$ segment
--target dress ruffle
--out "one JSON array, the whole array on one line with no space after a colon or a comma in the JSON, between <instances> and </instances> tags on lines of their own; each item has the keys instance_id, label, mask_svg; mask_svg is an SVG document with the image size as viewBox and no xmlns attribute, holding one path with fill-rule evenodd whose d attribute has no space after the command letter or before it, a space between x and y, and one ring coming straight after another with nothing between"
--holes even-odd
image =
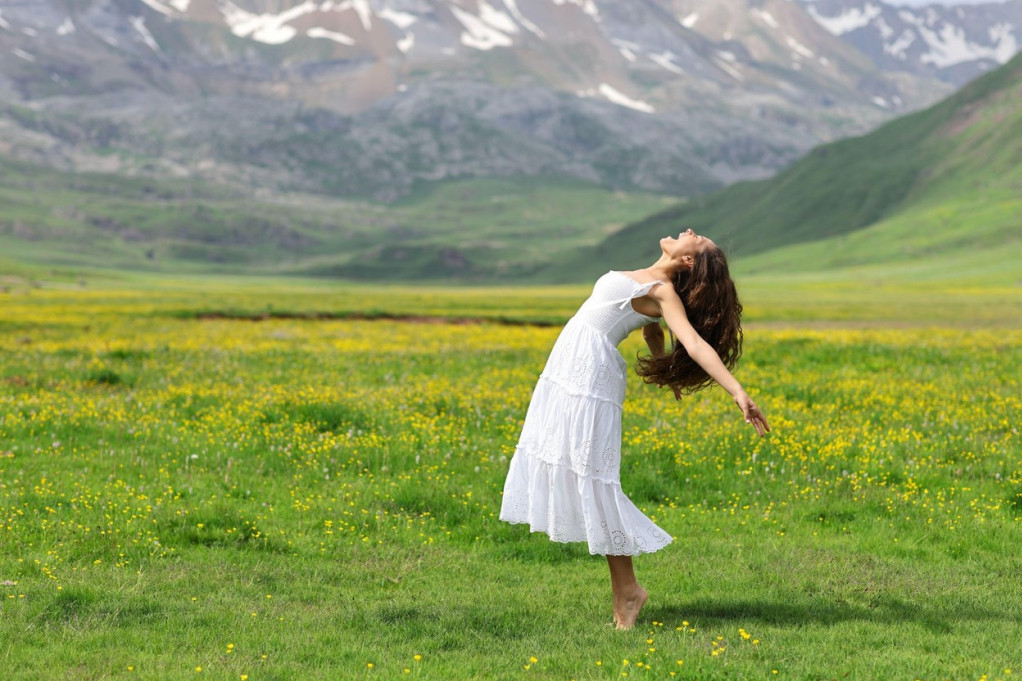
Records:
<instances>
[{"instance_id":1,"label":"dress ruffle","mask_svg":"<svg viewBox=\"0 0 1022 681\"><path fill-rule=\"evenodd\" d=\"M636 555L657 551L672 542L672 537L646 517L628 498L617 483L581 477L569 469L543 462L518 450L512 460L507 479L513 491L505 493L500 519L512 523L528 524L532 532L544 532L555 542L587 542L590 555Z\"/></svg>"},{"instance_id":2,"label":"dress ruffle","mask_svg":"<svg viewBox=\"0 0 1022 681\"><path fill-rule=\"evenodd\" d=\"M570 394L557 382L542 377L536 388L519 444L511 461L505 486L500 518L506 522L529 524L531 531L547 533L551 540L561 542L587 542L590 554L635 555L656 551L672 542L671 536L645 516L623 492L620 483L621 408L617 403L580 394ZM558 410L548 409L550 404L559 404Z\"/></svg>"}]
</instances>

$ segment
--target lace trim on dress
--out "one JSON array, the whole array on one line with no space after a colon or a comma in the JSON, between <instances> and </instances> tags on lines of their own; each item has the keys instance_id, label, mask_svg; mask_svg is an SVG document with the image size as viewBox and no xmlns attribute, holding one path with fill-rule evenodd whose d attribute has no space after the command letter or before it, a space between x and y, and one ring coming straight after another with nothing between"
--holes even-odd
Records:
<instances>
[{"instance_id":1,"label":"lace trim on dress","mask_svg":"<svg viewBox=\"0 0 1022 681\"><path fill-rule=\"evenodd\" d=\"M595 464L584 462L578 454L572 457L571 463L553 459L550 452L534 452L526 445L519 444L514 451L544 465L565 470L579 477L598 481L603 484L614 486L618 489L621 489L619 470L616 464L620 455L605 451ZM579 453L585 450L582 446L575 451ZM584 445L590 445L587 441ZM581 466L582 470L578 470Z\"/></svg>"}]
</instances>

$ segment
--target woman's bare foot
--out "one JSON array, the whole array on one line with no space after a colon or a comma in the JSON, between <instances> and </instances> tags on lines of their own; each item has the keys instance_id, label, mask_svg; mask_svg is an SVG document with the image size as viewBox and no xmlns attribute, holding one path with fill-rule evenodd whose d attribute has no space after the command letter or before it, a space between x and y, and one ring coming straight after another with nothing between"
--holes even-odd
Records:
<instances>
[{"instance_id":1,"label":"woman's bare foot","mask_svg":"<svg viewBox=\"0 0 1022 681\"><path fill-rule=\"evenodd\" d=\"M614 621L617 629L622 630L626 630L631 629L634 625L642 608L648 597L648 592L642 587L636 584L634 590L626 596L619 599L615 597L613 606L614 614Z\"/></svg>"}]
</instances>

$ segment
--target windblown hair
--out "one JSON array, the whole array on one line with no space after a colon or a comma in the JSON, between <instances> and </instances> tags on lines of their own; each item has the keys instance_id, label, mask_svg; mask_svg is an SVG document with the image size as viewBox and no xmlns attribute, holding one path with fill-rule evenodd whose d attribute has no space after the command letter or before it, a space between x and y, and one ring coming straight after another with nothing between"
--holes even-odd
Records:
<instances>
[{"instance_id":1,"label":"windblown hair","mask_svg":"<svg viewBox=\"0 0 1022 681\"><path fill-rule=\"evenodd\" d=\"M697 253L691 269L677 271L672 283L684 306L688 319L701 338L712 347L728 369L733 371L742 352L743 333L741 326L742 307L723 252L716 246ZM636 370L646 383L669 387L685 394L691 394L712 384L714 380L688 354L684 346L672 336L672 347L662 356L644 356L639 358Z\"/></svg>"}]
</instances>

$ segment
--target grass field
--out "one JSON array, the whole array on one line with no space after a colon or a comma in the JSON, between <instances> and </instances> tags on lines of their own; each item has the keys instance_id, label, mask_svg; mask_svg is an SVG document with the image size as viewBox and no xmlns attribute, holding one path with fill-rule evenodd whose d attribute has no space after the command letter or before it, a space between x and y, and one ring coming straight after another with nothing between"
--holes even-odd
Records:
<instances>
[{"instance_id":1,"label":"grass field","mask_svg":"<svg viewBox=\"0 0 1022 681\"><path fill-rule=\"evenodd\" d=\"M746 354L738 375L769 416L774 432L758 440L718 389L676 402L632 376L625 411L622 475L625 492L677 540L663 551L636 560L637 573L652 595L634 631L611 629L609 580L603 560L497 521L501 486L531 390L560 325L586 293L585 288L410 289L209 278L72 283L38 288L13 279L0 297L0 662L4 681L67 679L803 679L1010 679L1022 674L1022 474L1018 416L1022 407L1022 296L1017 287L918 286L812 280L750 279L739 283L748 311ZM332 318L357 311L416 317L413 321ZM629 359L639 350L638 333L621 347Z\"/></svg>"}]
</instances>

